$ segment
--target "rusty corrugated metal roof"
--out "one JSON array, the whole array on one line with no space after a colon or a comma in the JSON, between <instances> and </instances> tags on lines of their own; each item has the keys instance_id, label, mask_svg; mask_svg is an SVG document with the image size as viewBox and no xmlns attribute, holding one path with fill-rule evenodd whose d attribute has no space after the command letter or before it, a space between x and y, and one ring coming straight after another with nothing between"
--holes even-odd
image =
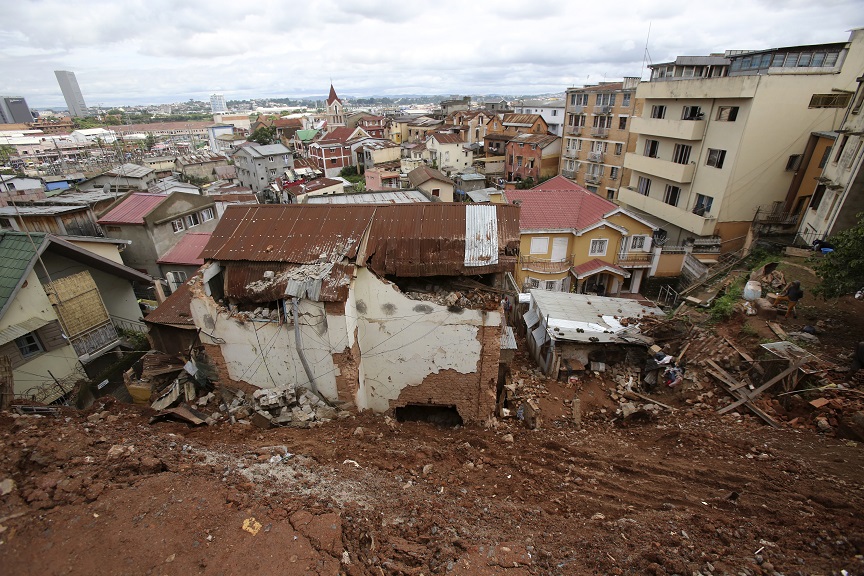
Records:
<instances>
[{"instance_id":1,"label":"rusty corrugated metal roof","mask_svg":"<svg viewBox=\"0 0 864 576\"><path fill-rule=\"evenodd\" d=\"M481 219L490 232L472 240L468 251L473 255L489 255L486 265L466 265L467 204L462 203L418 203L412 204L362 205L274 205L232 206L227 209L202 254L204 260L219 260L226 269L226 294L235 297L248 297L254 293L256 301L276 299L288 293L305 292L305 298L345 300L352 268L346 268L355 262L383 275L410 276L459 276L511 271L516 263L519 238L518 206L503 204L487 207L491 212ZM263 282L266 271L274 272L273 278ZM498 260L490 256L494 249ZM493 219L495 235L491 232Z\"/></svg>"},{"instance_id":2,"label":"rusty corrugated metal roof","mask_svg":"<svg viewBox=\"0 0 864 576\"><path fill-rule=\"evenodd\" d=\"M152 211L169 196L165 194L132 193L118 204L113 209L98 220L98 224L144 224L144 217Z\"/></svg>"},{"instance_id":3,"label":"rusty corrugated metal roof","mask_svg":"<svg viewBox=\"0 0 864 576\"><path fill-rule=\"evenodd\" d=\"M200 256L201 252L211 237L211 233L199 233L187 232L178 242L177 244L156 261L160 264L173 264L191 266L199 266L203 265L204 261Z\"/></svg>"},{"instance_id":4,"label":"rusty corrugated metal roof","mask_svg":"<svg viewBox=\"0 0 864 576\"><path fill-rule=\"evenodd\" d=\"M164 324L179 326L187 326L194 330L195 326L191 314L190 309L192 294L187 284L184 283L153 311L148 314L144 319L145 323Z\"/></svg>"}]
</instances>

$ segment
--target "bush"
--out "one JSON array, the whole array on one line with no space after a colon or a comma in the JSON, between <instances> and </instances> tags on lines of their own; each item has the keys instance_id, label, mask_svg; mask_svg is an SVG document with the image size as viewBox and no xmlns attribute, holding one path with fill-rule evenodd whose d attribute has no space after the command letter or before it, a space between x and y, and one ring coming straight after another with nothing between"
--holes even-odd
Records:
<instances>
[{"instance_id":1,"label":"bush","mask_svg":"<svg viewBox=\"0 0 864 576\"><path fill-rule=\"evenodd\" d=\"M710 320L715 323L727 320L734 314L735 305L740 301L743 291L743 287L746 280L746 276L740 276L733 281L727 288L723 295L715 299L710 310Z\"/></svg>"}]
</instances>

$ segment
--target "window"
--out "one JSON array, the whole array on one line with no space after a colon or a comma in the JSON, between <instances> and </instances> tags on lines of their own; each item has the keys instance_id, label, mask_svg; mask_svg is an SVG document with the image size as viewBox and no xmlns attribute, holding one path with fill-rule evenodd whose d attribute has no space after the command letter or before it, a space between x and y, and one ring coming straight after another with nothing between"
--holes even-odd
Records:
<instances>
[{"instance_id":1,"label":"window","mask_svg":"<svg viewBox=\"0 0 864 576\"><path fill-rule=\"evenodd\" d=\"M661 119L665 118L666 110L666 105L652 105L651 118L657 119Z\"/></svg>"},{"instance_id":2,"label":"window","mask_svg":"<svg viewBox=\"0 0 864 576\"><path fill-rule=\"evenodd\" d=\"M838 162L842 155L848 140L848 135L842 135L839 147L833 161L835 164Z\"/></svg>"},{"instance_id":3,"label":"window","mask_svg":"<svg viewBox=\"0 0 864 576\"><path fill-rule=\"evenodd\" d=\"M206 222L213 219L214 217L213 209L212 208L208 208L200 212L201 220L202 222Z\"/></svg>"},{"instance_id":4,"label":"window","mask_svg":"<svg viewBox=\"0 0 864 576\"><path fill-rule=\"evenodd\" d=\"M186 223L188 228L196 226L200 224L200 219L197 213L194 213L186 216Z\"/></svg>"},{"instance_id":5,"label":"window","mask_svg":"<svg viewBox=\"0 0 864 576\"><path fill-rule=\"evenodd\" d=\"M679 164L688 164L690 160L690 156L692 148L690 145L676 144L674 149L672 161Z\"/></svg>"},{"instance_id":6,"label":"window","mask_svg":"<svg viewBox=\"0 0 864 576\"><path fill-rule=\"evenodd\" d=\"M721 106L718 108L717 119L719 121L723 121L734 122L737 118L739 107L737 106Z\"/></svg>"},{"instance_id":7,"label":"window","mask_svg":"<svg viewBox=\"0 0 864 576\"><path fill-rule=\"evenodd\" d=\"M802 155L800 154L789 155L785 170L788 171L797 171L800 167L802 159Z\"/></svg>"},{"instance_id":8,"label":"window","mask_svg":"<svg viewBox=\"0 0 864 576\"><path fill-rule=\"evenodd\" d=\"M626 93L624 94L623 95L623 101L622 103L623 107L629 107L631 102L631 95L630 93Z\"/></svg>"},{"instance_id":9,"label":"window","mask_svg":"<svg viewBox=\"0 0 864 576\"><path fill-rule=\"evenodd\" d=\"M559 282L561 281L552 280L550 281L546 281L545 284L545 289L551 291L555 291L559 289Z\"/></svg>"},{"instance_id":10,"label":"window","mask_svg":"<svg viewBox=\"0 0 864 576\"><path fill-rule=\"evenodd\" d=\"M610 178L613 180L617 180L619 175L619 172L620 168L618 167L611 167L610 172Z\"/></svg>"},{"instance_id":11,"label":"window","mask_svg":"<svg viewBox=\"0 0 864 576\"><path fill-rule=\"evenodd\" d=\"M10 219L8 218L0 218L0 228L5 229L13 229L13 227Z\"/></svg>"},{"instance_id":12,"label":"window","mask_svg":"<svg viewBox=\"0 0 864 576\"><path fill-rule=\"evenodd\" d=\"M615 200L615 196L616 190L611 188L607 188L607 200L613 201Z\"/></svg>"},{"instance_id":13,"label":"window","mask_svg":"<svg viewBox=\"0 0 864 576\"><path fill-rule=\"evenodd\" d=\"M184 271L173 271L166 273L166 279L172 292L175 292L187 279L187 273Z\"/></svg>"},{"instance_id":14,"label":"window","mask_svg":"<svg viewBox=\"0 0 864 576\"><path fill-rule=\"evenodd\" d=\"M710 149L709 147L706 165L711 166L718 168L722 168L724 163L726 151L718 149Z\"/></svg>"},{"instance_id":15,"label":"window","mask_svg":"<svg viewBox=\"0 0 864 576\"><path fill-rule=\"evenodd\" d=\"M648 178L640 176L638 179L638 183L637 192L644 196L648 196L650 192L651 180Z\"/></svg>"},{"instance_id":16,"label":"window","mask_svg":"<svg viewBox=\"0 0 864 576\"><path fill-rule=\"evenodd\" d=\"M592 256L605 256L607 248L608 243L608 239L593 239L590 244L589 255Z\"/></svg>"},{"instance_id":17,"label":"window","mask_svg":"<svg viewBox=\"0 0 864 576\"><path fill-rule=\"evenodd\" d=\"M646 237L644 236L633 236L631 240L631 250L644 250Z\"/></svg>"},{"instance_id":18,"label":"window","mask_svg":"<svg viewBox=\"0 0 864 576\"><path fill-rule=\"evenodd\" d=\"M850 104L852 94L847 93L833 93L829 94L813 94L808 107L811 108L845 108Z\"/></svg>"},{"instance_id":19,"label":"window","mask_svg":"<svg viewBox=\"0 0 864 576\"><path fill-rule=\"evenodd\" d=\"M817 210L825 193L826 187L824 184L820 184L815 188L814 193L811 199L810 208L814 210Z\"/></svg>"},{"instance_id":20,"label":"window","mask_svg":"<svg viewBox=\"0 0 864 576\"><path fill-rule=\"evenodd\" d=\"M433 188L431 192L432 196L436 197L440 197L440 189L438 188Z\"/></svg>"},{"instance_id":21,"label":"window","mask_svg":"<svg viewBox=\"0 0 864 576\"><path fill-rule=\"evenodd\" d=\"M557 111L557 109L553 109L552 112L552 116L557 116L558 109Z\"/></svg>"},{"instance_id":22,"label":"window","mask_svg":"<svg viewBox=\"0 0 864 576\"><path fill-rule=\"evenodd\" d=\"M528 278L528 281L530 288L539 288L539 283L540 283L539 279L533 278Z\"/></svg>"},{"instance_id":23,"label":"window","mask_svg":"<svg viewBox=\"0 0 864 576\"><path fill-rule=\"evenodd\" d=\"M547 254L549 250L549 237L535 237L531 239L530 250L530 254Z\"/></svg>"},{"instance_id":24,"label":"window","mask_svg":"<svg viewBox=\"0 0 864 576\"><path fill-rule=\"evenodd\" d=\"M659 150L659 141L648 139L645 141L644 152L644 156L652 158L657 158Z\"/></svg>"},{"instance_id":25,"label":"window","mask_svg":"<svg viewBox=\"0 0 864 576\"><path fill-rule=\"evenodd\" d=\"M698 120L704 117L700 106L684 106L682 113L682 120Z\"/></svg>"},{"instance_id":26,"label":"window","mask_svg":"<svg viewBox=\"0 0 864 576\"><path fill-rule=\"evenodd\" d=\"M27 358L44 351L42 345L34 332L31 332L14 340L23 358Z\"/></svg>"},{"instance_id":27,"label":"window","mask_svg":"<svg viewBox=\"0 0 864 576\"><path fill-rule=\"evenodd\" d=\"M615 146L614 151L615 155L616 155L620 156L623 152L623 144L621 143L616 143Z\"/></svg>"},{"instance_id":28,"label":"window","mask_svg":"<svg viewBox=\"0 0 864 576\"><path fill-rule=\"evenodd\" d=\"M591 193L596 194L598 193L598 187L594 185L587 185L586 187Z\"/></svg>"},{"instance_id":29,"label":"window","mask_svg":"<svg viewBox=\"0 0 864 576\"><path fill-rule=\"evenodd\" d=\"M713 197L705 196L701 194L696 194L696 203L693 212L695 214L702 216L710 212L713 202Z\"/></svg>"},{"instance_id":30,"label":"window","mask_svg":"<svg viewBox=\"0 0 864 576\"><path fill-rule=\"evenodd\" d=\"M174 233L177 233L184 230L184 226L183 221L182 219L178 219L171 222L171 225Z\"/></svg>"},{"instance_id":31,"label":"window","mask_svg":"<svg viewBox=\"0 0 864 576\"><path fill-rule=\"evenodd\" d=\"M626 129L627 121L627 117L621 116L623 117L619 117L619 123L618 127L621 131Z\"/></svg>"},{"instance_id":32,"label":"window","mask_svg":"<svg viewBox=\"0 0 864 576\"><path fill-rule=\"evenodd\" d=\"M677 186L670 185L666 185L664 196L664 202L668 204L673 206L677 206L680 196L681 189Z\"/></svg>"}]
</instances>

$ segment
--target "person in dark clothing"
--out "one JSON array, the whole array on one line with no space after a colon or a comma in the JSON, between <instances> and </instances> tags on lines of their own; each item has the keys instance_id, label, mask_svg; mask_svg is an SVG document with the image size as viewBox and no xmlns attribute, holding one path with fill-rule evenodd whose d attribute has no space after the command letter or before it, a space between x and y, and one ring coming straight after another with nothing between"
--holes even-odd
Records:
<instances>
[{"instance_id":1,"label":"person in dark clothing","mask_svg":"<svg viewBox=\"0 0 864 576\"><path fill-rule=\"evenodd\" d=\"M779 302L787 301L787 310L785 316L787 319L791 314L797 319L797 313L795 310L796 304L803 298L804 293L800 286L800 281L795 280L788 285L783 292L776 297L773 304L776 308Z\"/></svg>"},{"instance_id":2,"label":"person in dark clothing","mask_svg":"<svg viewBox=\"0 0 864 576\"><path fill-rule=\"evenodd\" d=\"M821 252L823 248L833 250L834 248L833 244L825 240L818 239L813 241L812 245L814 251Z\"/></svg>"}]
</instances>

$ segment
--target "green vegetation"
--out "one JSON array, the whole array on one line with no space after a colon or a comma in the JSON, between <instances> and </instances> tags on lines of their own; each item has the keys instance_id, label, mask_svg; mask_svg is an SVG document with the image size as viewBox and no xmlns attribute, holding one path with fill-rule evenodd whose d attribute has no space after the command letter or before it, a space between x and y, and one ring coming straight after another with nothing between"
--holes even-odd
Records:
<instances>
[{"instance_id":1,"label":"green vegetation","mask_svg":"<svg viewBox=\"0 0 864 576\"><path fill-rule=\"evenodd\" d=\"M0 165L4 165L8 163L9 159L16 154L16 150L14 146L3 144L5 145L0 145Z\"/></svg>"},{"instance_id":2,"label":"green vegetation","mask_svg":"<svg viewBox=\"0 0 864 576\"><path fill-rule=\"evenodd\" d=\"M275 142L275 128L271 127L258 127L247 139L248 141L257 143L262 146L272 144Z\"/></svg>"},{"instance_id":3,"label":"green vegetation","mask_svg":"<svg viewBox=\"0 0 864 576\"><path fill-rule=\"evenodd\" d=\"M529 176L529 177L523 180L519 181L516 185L516 189L528 189L533 188L536 184L534 178Z\"/></svg>"},{"instance_id":4,"label":"green vegetation","mask_svg":"<svg viewBox=\"0 0 864 576\"><path fill-rule=\"evenodd\" d=\"M834 235L831 241L834 247L834 251L818 258L815 268L815 272L823 281L814 288L814 293L826 299L852 293L864 286L864 212L856 215L858 223L853 227Z\"/></svg>"},{"instance_id":5,"label":"green vegetation","mask_svg":"<svg viewBox=\"0 0 864 576\"><path fill-rule=\"evenodd\" d=\"M746 279L746 276L738 276L726 289L723 295L715 299L710 310L710 321L715 323L727 320L733 315L736 303L740 301Z\"/></svg>"},{"instance_id":6,"label":"green vegetation","mask_svg":"<svg viewBox=\"0 0 864 576\"><path fill-rule=\"evenodd\" d=\"M357 167L353 166L344 167L340 172L340 177L341 177L354 184L355 191L360 192L365 191L365 177L361 174L358 173Z\"/></svg>"}]
</instances>

